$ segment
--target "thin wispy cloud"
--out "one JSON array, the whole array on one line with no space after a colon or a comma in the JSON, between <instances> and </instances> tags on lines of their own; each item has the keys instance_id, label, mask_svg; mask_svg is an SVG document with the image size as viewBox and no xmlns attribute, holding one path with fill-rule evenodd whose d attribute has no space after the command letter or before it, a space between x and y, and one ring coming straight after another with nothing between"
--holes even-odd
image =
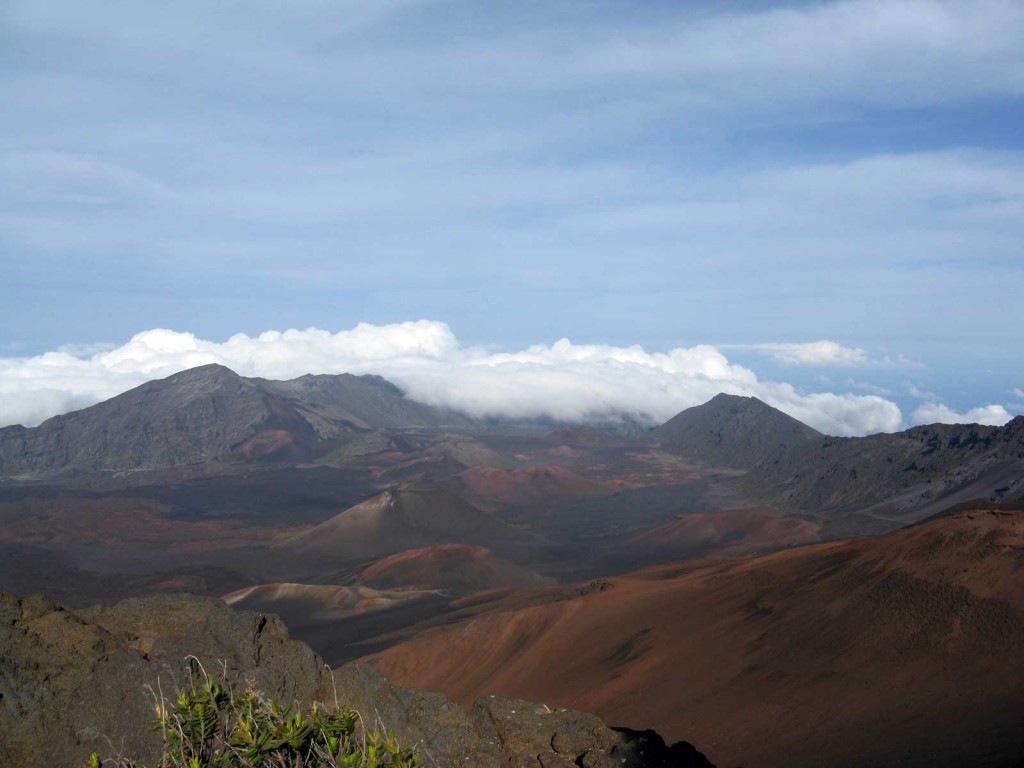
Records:
<instances>
[{"instance_id":1,"label":"thin wispy cloud","mask_svg":"<svg viewBox=\"0 0 1024 768\"><path fill-rule=\"evenodd\" d=\"M784 365L788 365L829 368L919 368L921 365L902 357L893 358L888 356L872 359L864 349L847 347L831 340L820 340L813 342L802 342L796 343L776 342L740 345L722 345L726 349L743 349L763 354Z\"/></svg>"}]
</instances>

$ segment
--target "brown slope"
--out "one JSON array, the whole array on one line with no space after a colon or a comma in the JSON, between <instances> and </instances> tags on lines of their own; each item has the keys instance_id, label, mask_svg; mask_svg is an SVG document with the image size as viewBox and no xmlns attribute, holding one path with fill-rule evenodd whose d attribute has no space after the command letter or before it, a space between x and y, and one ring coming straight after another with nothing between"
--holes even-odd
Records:
<instances>
[{"instance_id":1,"label":"brown slope","mask_svg":"<svg viewBox=\"0 0 1024 768\"><path fill-rule=\"evenodd\" d=\"M576 706L620 724L648 723L670 737L689 733L717 764L756 766L1012 766L1024 755L1024 512L964 512L884 536L821 544L749 559L706 561L658 568L573 590L563 588L512 596L496 604L468 601L464 621L429 631L378 656L377 663L388 675L467 701L485 692L530 696L555 705Z\"/></svg>"},{"instance_id":2,"label":"brown slope","mask_svg":"<svg viewBox=\"0 0 1024 768\"><path fill-rule=\"evenodd\" d=\"M380 590L362 586L343 586L288 583L269 583L240 589L223 596L224 603L245 610L276 613L291 626L340 620L388 610L436 597L436 593L427 591L402 591Z\"/></svg>"},{"instance_id":3,"label":"brown slope","mask_svg":"<svg viewBox=\"0 0 1024 768\"><path fill-rule=\"evenodd\" d=\"M386 558L365 569L359 577L360 582L369 587L385 590L406 589L439 589L451 593L465 595L480 591L505 587L522 587L541 586L551 582L539 575L496 557L487 548L456 544L449 544L401 552Z\"/></svg>"},{"instance_id":4,"label":"brown slope","mask_svg":"<svg viewBox=\"0 0 1024 768\"><path fill-rule=\"evenodd\" d=\"M679 559L701 555L710 552L720 555L738 555L756 552L766 552L820 540L820 525L809 521L783 515L774 509L761 507L729 509L712 512L683 514L668 522L645 531L629 539L626 547L653 554L665 560L668 555Z\"/></svg>"},{"instance_id":5,"label":"brown slope","mask_svg":"<svg viewBox=\"0 0 1024 768\"><path fill-rule=\"evenodd\" d=\"M511 464L512 460L478 440L462 436L449 436L444 440L434 445L427 452L432 455L442 456L460 463L465 467L506 467Z\"/></svg>"},{"instance_id":6,"label":"brown slope","mask_svg":"<svg viewBox=\"0 0 1024 768\"><path fill-rule=\"evenodd\" d=\"M563 503L611 495L613 491L603 484L556 465L548 465L519 470L513 470L480 466L467 469L444 483L444 487L477 503L520 506L544 503Z\"/></svg>"},{"instance_id":7,"label":"brown slope","mask_svg":"<svg viewBox=\"0 0 1024 768\"><path fill-rule=\"evenodd\" d=\"M386 491L353 507L309 530L283 540L276 546L299 557L335 563L364 561L412 549L450 543L477 544L491 548L530 543L531 537L514 527L502 522L453 493L437 490L400 489Z\"/></svg>"}]
</instances>

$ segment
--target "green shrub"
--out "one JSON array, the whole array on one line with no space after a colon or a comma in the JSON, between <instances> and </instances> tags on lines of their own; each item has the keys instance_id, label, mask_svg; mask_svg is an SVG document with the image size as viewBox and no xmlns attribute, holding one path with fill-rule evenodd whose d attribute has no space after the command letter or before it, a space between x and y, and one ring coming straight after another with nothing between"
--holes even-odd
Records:
<instances>
[{"instance_id":1,"label":"green shrub","mask_svg":"<svg viewBox=\"0 0 1024 768\"><path fill-rule=\"evenodd\" d=\"M152 691L156 718L152 726L163 736L163 753L159 768L419 768L420 763L413 750L400 747L394 735L379 728L366 728L357 712L336 704L330 709L315 702L308 714L288 706L283 708L251 687L236 695L225 680L216 683L201 667L203 682L190 681L168 701L161 692ZM140 768L134 760L120 757L102 759L94 752L86 768Z\"/></svg>"}]
</instances>

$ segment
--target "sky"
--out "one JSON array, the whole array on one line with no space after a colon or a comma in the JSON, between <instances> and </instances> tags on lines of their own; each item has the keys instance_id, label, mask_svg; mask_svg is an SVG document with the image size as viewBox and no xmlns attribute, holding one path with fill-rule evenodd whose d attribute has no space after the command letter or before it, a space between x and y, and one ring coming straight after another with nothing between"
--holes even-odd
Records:
<instances>
[{"instance_id":1,"label":"sky","mask_svg":"<svg viewBox=\"0 0 1024 768\"><path fill-rule=\"evenodd\" d=\"M227 363L244 374L281 376L348 370L386 374L413 396L478 414L590 419L626 414L653 423L721 391L756 395L832 434L861 434L938 421L1003 422L1024 411L1024 130L1024 3L852 0L841 2L480 2L389 0L264 2L3 0L0 20L0 423L31 424L197 362Z\"/></svg>"}]
</instances>

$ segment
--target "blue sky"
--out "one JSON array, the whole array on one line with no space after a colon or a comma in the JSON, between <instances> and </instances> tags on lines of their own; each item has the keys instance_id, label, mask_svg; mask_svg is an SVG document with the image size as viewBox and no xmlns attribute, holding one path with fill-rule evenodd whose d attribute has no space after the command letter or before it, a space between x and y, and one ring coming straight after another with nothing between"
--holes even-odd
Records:
<instances>
[{"instance_id":1,"label":"blue sky","mask_svg":"<svg viewBox=\"0 0 1024 768\"><path fill-rule=\"evenodd\" d=\"M124 344L136 333L161 327L220 342L235 334L314 327L332 331L426 319L445 323L461 344L514 352L567 337L577 344L645 347L651 353L713 344L733 361L804 393L871 394L897 402L908 425L922 403L958 410L997 404L1008 414L1021 413L1024 258L1024 5L1016 2L856 1L824 3L444 2L115 2L6 0L0 13L0 352L13 365L67 345ZM769 345L824 340L865 352L864 360L793 362Z\"/></svg>"}]
</instances>

